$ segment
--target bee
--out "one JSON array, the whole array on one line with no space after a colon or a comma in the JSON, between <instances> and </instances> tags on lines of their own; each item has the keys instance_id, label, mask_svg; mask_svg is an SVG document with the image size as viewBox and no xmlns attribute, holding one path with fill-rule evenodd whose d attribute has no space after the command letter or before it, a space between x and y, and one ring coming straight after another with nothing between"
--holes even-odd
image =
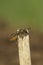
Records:
<instances>
[{"instance_id":1,"label":"bee","mask_svg":"<svg viewBox=\"0 0 43 65\"><path fill-rule=\"evenodd\" d=\"M29 34L29 33L28 29L26 29L22 28L24 29L19 29L15 32L17 33L13 33L8 35L8 39L11 41L16 41L18 38L18 36L23 37L25 34L25 36Z\"/></svg>"}]
</instances>

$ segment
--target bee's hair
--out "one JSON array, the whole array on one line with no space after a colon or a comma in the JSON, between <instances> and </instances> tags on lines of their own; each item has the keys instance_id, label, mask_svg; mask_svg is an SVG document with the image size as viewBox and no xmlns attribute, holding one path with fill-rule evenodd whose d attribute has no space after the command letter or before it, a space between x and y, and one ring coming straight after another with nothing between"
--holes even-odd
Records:
<instances>
[{"instance_id":1,"label":"bee's hair","mask_svg":"<svg viewBox=\"0 0 43 65\"><path fill-rule=\"evenodd\" d=\"M26 32L24 33L29 33L29 29L27 27L26 29L24 28L22 29L18 29L17 31L18 35L20 33Z\"/></svg>"}]
</instances>

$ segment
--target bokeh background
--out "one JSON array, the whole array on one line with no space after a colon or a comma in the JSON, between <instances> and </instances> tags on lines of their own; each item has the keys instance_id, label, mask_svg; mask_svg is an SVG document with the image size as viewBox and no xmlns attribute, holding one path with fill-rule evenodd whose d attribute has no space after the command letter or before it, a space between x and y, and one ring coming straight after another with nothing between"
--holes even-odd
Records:
<instances>
[{"instance_id":1,"label":"bokeh background","mask_svg":"<svg viewBox=\"0 0 43 65\"><path fill-rule=\"evenodd\" d=\"M0 65L19 65L18 51L17 44L16 42L7 42L6 39L8 35L8 34L13 33L19 28L24 28L22 27L26 28L24 27L30 27L30 45L31 53L32 65L43 65L43 0L0 0Z\"/></svg>"}]
</instances>

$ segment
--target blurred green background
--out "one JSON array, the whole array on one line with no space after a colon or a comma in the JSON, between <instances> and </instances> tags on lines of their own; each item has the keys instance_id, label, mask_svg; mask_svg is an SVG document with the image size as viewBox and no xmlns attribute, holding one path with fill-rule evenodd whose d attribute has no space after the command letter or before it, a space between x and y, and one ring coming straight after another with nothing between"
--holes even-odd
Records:
<instances>
[{"instance_id":1,"label":"blurred green background","mask_svg":"<svg viewBox=\"0 0 43 65\"><path fill-rule=\"evenodd\" d=\"M30 34L30 49L31 53L32 65L43 65L43 0L0 0L0 65L19 65L18 50L18 45L16 43L18 42L13 43L15 42L12 42L8 41L8 34L10 34L14 32L19 28L23 27L27 27L30 26L31 27Z\"/></svg>"},{"instance_id":2,"label":"blurred green background","mask_svg":"<svg viewBox=\"0 0 43 65\"><path fill-rule=\"evenodd\" d=\"M10 22L10 27L13 28L19 27L28 26L28 24L34 28L35 29L37 29L41 31L42 33L43 31L43 27L42 29L43 25L43 0L0 0L0 16L2 16L8 18L9 21L10 19L9 24Z\"/></svg>"}]
</instances>

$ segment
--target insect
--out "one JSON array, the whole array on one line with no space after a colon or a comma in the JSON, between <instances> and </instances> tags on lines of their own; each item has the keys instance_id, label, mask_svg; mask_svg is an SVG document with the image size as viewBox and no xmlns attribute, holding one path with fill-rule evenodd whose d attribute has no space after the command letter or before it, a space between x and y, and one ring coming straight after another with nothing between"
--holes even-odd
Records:
<instances>
[{"instance_id":1,"label":"insect","mask_svg":"<svg viewBox=\"0 0 43 65\"><path fill-rule=\"evenodd\" d=\"M8 35L8 39L11 41L16 41L18 39L18 35L23 38L24 34L26 36L28 33L29 35L28 29L26 29L22 28L24 29L19 29L15 32L17 33L13 33Z\"/></svg>"}]
</instances>

